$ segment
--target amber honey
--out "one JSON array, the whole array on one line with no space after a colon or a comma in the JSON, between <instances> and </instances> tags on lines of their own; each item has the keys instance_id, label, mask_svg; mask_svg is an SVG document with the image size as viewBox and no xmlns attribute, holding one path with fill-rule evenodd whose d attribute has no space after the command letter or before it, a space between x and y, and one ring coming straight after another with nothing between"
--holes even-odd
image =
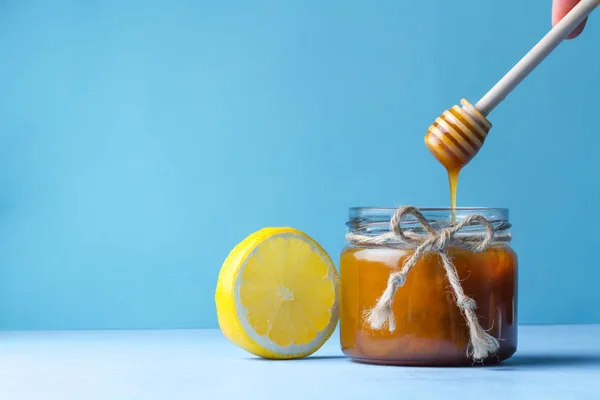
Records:
<instances>
[{"instance_id":1,"label":"amber honey","mask_svg":"<svg viewBox=\"0 0 600 400\"><path fill-rule=\"evenodd\" d=\"M393 309L396 327L394 332L384 329L372 330L365 321L365 311L371 309L385 289L391 272L401 269L404 261L412 253L411 249L384 247L356 247L348 246L342 252L340 262L341 292L340 333L342 350L348 356L358 361L382 364L409 365L470 365L474 362L467 354L469 342L469 332L464 318L456 304L438 253L431 253L421 258L408 274L404 286L400 287L394 296ZM507 244L497 244L481 252L477 252L451 247L448 252L455 266L465 294L476 301L479 323L491 335L500 341L500 350L484 361L487 365L508 359L516 351L517 341L517 255Z\"/></svg>"},{"instance_id":2,"label":"amber honey","mask_svg":"<svg viewBox=\"0 0 600 400\"><path fill-rule=\"evenodd\" d=\"M464 98L461 102L462 107L454 106L438 117L430 127L425 137L425 143L428 149L447 171L450 191L451 208L456 208L456 197L459 174L462 168L466 166L482 147L491 127L491 123L475 108Z\"/></svg>"}]
</instances>

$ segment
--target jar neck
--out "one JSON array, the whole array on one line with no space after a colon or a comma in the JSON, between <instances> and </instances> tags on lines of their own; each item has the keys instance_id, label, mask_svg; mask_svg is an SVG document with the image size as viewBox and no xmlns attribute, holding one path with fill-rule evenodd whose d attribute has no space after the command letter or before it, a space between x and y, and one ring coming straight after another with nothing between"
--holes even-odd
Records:
<instances>
[{"instance_id":1,"label":"jar neck","mask_svg":"<svg viewBox=\"0 0 600 400\"><path fill-rule=\"evenodd\" d=\"M390 231L390 222L397 208L357 207L349 208L349 219L346 224L349 232L364 235L380 235ZM454 222L458 222L471 215L478 215L487 219L492 225L497 233L506 234L510 233L509 212L507 208L456 208L454 211ZM451 208L419 208L419 210L427 220L434 228L439 229L449 226L453 223L453 213ZM411 230L416 233L424 233L423 229L413 216L408 216L402 223L402 228L406 230ZM476 234L477 235L485 233L485 228L482 226L468 226L461 229L460 235Z\"/></svg>"}]
</instances>

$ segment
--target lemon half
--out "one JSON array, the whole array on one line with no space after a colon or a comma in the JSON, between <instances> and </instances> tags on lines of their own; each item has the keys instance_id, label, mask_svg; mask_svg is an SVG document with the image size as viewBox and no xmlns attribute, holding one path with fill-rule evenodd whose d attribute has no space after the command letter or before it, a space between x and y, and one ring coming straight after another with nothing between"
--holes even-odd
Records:
<instances>
[{"instance_id":1,"label":"lemon half","mask_svg":"<svg viewBox=\"0 0 600 400\"><path fill-rule=\"evenodd\" d=\"M251 353L263 358L288 359L305 357L319 349L333 333L339 317L339 277L334 265L327 253L311 238L301 231L291 228L264 228L250 235L235 247L224 262L219 275L215 298L219 325L224 335L233 343Z\"/></svg>"}]
</instances>

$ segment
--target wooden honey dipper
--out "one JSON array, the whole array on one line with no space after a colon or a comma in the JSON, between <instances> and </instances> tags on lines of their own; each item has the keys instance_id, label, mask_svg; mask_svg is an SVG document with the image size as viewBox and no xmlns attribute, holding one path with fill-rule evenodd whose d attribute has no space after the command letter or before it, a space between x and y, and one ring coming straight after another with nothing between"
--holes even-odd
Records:
<instances>
[{"instance_id":1,"label":"wooden honey dipper","mask_svg":"<svg viewBox=\"0 0 600 400\"><path fill-rule=\"evenodd\" d=\"M461 100L462 108L456 105L439 116L430 127L425 137L425 142L428 149L448 171L451 188L452 209L455 208L456 198L455 194L458 174L465 165L470 162L482 147L492 125L487 118L490 112L522 81L600 4L600 0L582 0L552 28L514 67L473 106L465 99Z\"/></svg>"}]
</instances>

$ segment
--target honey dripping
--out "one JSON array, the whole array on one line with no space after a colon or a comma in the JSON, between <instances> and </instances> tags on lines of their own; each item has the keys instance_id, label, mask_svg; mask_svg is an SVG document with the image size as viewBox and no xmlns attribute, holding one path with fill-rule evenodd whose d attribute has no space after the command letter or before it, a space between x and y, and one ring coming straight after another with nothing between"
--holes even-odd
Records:
<instances>
[{"instance_id":1,"label":"honey dripping","mask_svg":"<svg viewBox=\"0 0 600 400\"><path fill-rule=\"evenodd\" d=\"M491 123L486 118L498 104L504 100L510 92L514 89L579 25L600 5L600 0L580 0L552 29L493 86L474 106L464 99L461 100L461 107L455 106L443 113L430 127L425 137L425 143L430 151L448 171L450 186L453 217L456 206L456 188L460 171L477 153L481 147L491 127Z\"/></svg>"},{"instance_id":2,"label":"honey dripping","mask_svg":"<svg viewBox=\"0 0 600 400\"><path fill-rule=\"evenodd\" d=\"M430 127L425 137L425 142L428 149L447 171L450 191L450 200L452 212L452 221L455 221L455 214L458 182L460 173L463 167L469 163L483 145L492 124L473 106L467 100L461 99L462 108L456 105L439 116Z\"/></svg>"}]
</instances>

